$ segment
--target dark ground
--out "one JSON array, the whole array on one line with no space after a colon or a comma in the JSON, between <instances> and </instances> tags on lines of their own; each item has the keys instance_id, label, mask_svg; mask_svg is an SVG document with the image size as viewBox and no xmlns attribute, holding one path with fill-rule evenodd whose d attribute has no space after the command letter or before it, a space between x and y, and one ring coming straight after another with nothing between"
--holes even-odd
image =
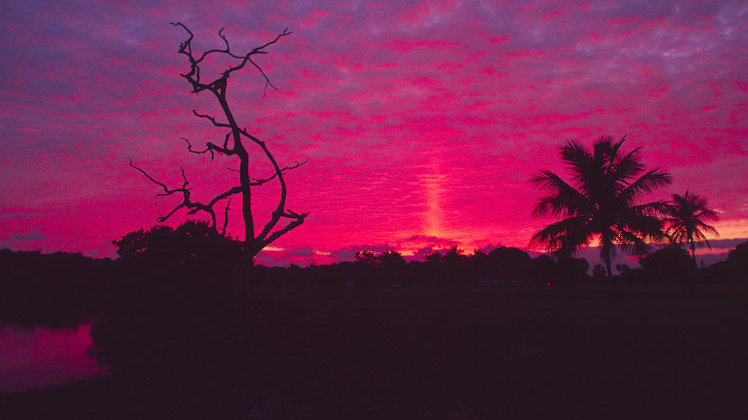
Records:
<instances>
[{"instance_id":1,"label":"dark ground","mask_svg":"<svg viewBox=\"0 0 748 420\"><path fill-rule=\"evenodd\" d=\"M655 418L748 419L748 290L745 286L707 285L703 286L648 286L625 288L475 288L325 289L286 288L252 290L244 323L252 342L243 339L205 358L234 360L239 351L243 362L233 364L232 386L216 385L223 380L220 360L193 360L200 369L188 369L179 354L172 355L181 362L162 372L107 377L59 387L32 391L0 398L0 419L91 418L396 419L500 419L543 418L566 419Z\"/></svg>"}]
</instances>

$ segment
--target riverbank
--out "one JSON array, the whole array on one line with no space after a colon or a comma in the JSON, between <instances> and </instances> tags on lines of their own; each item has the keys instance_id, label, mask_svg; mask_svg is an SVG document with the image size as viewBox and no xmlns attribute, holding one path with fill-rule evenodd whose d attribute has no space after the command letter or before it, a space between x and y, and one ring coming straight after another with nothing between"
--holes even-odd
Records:
<instances>
[{"instance_id":1,"label":"riverbank","mask_svg":"<svg viewBox=\"0 0 748 420\"><path fill-rule=\"evenodd\" d=\"M74 418L87 419L106 418L114 412L117 405L113 404L114 388L110 377L99 377L81 381L19 392L0 396L0 416L4 419L33 419Z\"/></svg>"},{"instance_id":2,"label":"riverbank","mask_svg":"<svg viewBox=\"0 0 748 420\"><path fill-rule=\"evenodd\" d=\"M746 418L747 411L743 402L748 366L748 340L744 334L748 326L748 288L741 286L662 286L617 288L493 288L333 289L275 288L251 290L244 320L251 342L237 345L241 350L235 369L244 381L222 383L224 363L217 355L229 355L231 348L206 351L204 359L180 359L176 349L170 353L170 371L146 371L130 377L108 377L4 398L2 418L132 418L377 419L616 418Z\"/></svg>"},{"instance_id":3,"label":"riverbank","mask_svg":"<svg viewBox=\"0 0 748 420\"><path fill-rule=\"evenodd\" d=\"M128 420L135 419L190 419L195 418L206 419L247 418L247 413L261 414L250 418L269 418L252 408L259 405L255 399L245 394L225 395L221 396L183 392L176 383L169 383L162 378L153 378L156 382L144 381L136 382L113 376L105 376L81 381L5 395L0 395L0 418L5 420L48 419L98 419Z\"/></svg>"}]
</instances>

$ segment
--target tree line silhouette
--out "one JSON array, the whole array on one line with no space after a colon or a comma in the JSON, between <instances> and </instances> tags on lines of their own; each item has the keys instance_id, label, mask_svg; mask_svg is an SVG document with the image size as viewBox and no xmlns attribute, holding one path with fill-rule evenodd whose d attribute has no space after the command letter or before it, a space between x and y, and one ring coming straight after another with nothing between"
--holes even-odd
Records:
<instances>
[{"instance_id":1,"label":"tree line silhouette","mask_svg":"<svg viewBox=\"0 0 748 420\"><path fill-rule=\"evenodd\" d=\"M623 269L612 281L604 270L597 276L587 274L587 262L580 259L555 259L545 254L534 258L514 247L466 255L457 249L431 254L427 260L406 262L397 252L360 252L356 261L303 267L256 267L250 279L199 256L216 237L185 234L191 229L205 233L207 225L191 223L180 229L152 229L153 237L182 238L182 256L167 249L168 260L142 247L143 240L122 241L121 245L140 244L116 260L97 260L74 254L0 251L3 321L60 324L92 319L93 357L109 368L109 379L96 398L69 396L97 418L229 417L252 410L268 412L267 418L301 418L304 414L325 418L359 418L374 406L389 419L405 413L411 418L453 418L456 407L509 410L514 418L533 410L555 415L569 409L577 393L586 397L575 406L588 418L607 418L619 398L633 398L641 404L666 401L669 412L684 407L682 389L698 389L698 396L684 401L704 401L705 391L723 397L733 376L738 376L746 361L739 337L744 329L748 241L737 246L724 262L697 270L686 250L666 247L641 260L642 269ZM615 380L596 382L597 375L615 375ZM606 285L611 281L619 284L614 294ZM149 230L133 236L149 236Z\"/></svg>"},{"instance_id":2,"label":"tree line silhouette","mask_svg":"<svg viewBox=\"0 0 748 420\"><path fill-rule=\"evenodd\" d=\"M250 281L243 275L246 265L240 244L215 233L206 222L189 221L174 229L164 226L132 232L117 241L119 259L93 259L76 253L0 250L0 269L4 273L0 288L3 301L0 307L0 319L25 323L72 324L100 313L114 301L120 300L126 305L125 295L132 301L159 300L152 294L157 290L170 290L195 285L207 294L218 293L236 283L246 283L246 287L396 288L407 287L501 287L505 288L661 284L742 284L748 282L748 242L738 244L724 261L699 269L684 248L667 245L639 259L641 269L619 264L616 275L609 279L603 266L590 270L589 262L580 258L557 258L547 255L533 256L517 248L499 247L487 253L480 250L467 254L456 248L429 254L424 261L407 261L395 250L377 254L371 251L359 251L354 261L323 265L276 267L257 266Z\"/></svg>"}]
</instances>

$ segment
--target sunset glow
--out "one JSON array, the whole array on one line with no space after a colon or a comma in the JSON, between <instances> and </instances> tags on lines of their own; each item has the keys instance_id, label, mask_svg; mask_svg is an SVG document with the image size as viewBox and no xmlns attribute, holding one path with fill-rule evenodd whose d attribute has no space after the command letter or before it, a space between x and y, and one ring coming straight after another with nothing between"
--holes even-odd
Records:
<instances>
[{"instance_id":1,"label":"sunset glow","mask_svg":"<svg viewBox=\"0 0 748 420\"><path fill-rule=\"evenodd\" d=\"M293 32L257 60L279 90L264 91L263 79L252 69L232 77L228 95L241 125L266 142L282 166L308 160L307 164L287 173L288 209L310 213L304 224L273 243L257 259L264 264L325 263L351 259L357 250L396 250L413 257L455 246L468 251L501 244L526 248L533 233L551 220L530 217L540 193L528 181L541 168L565 175L557 147L571 137L589 145L600 136L627 137L626 149L641 147L644 165L663 168L673 174L673 183L647 199L661 199L690 190L705 198L721 219L714 223L722 239L748 238L748 4L741 1L691 2L580 2L562 9L557 2L510 3L453 0L388 2L342 1L205 2L199 5L179 5L169 2L94 1L82 3L10 0L0 6L0 45L3 95L0 128L0 247L80 252L93 256L114 256L112 241L131 231L151 226L176 203L169 197L155 197L160 190L127 165L129 158L169 185L181 184L179 166L183 167L197 198L208 198L232 185L231 161L188 153L182 140L222 142L223 133L191 114L192 110L220 116L220 110L207 94L194 95L179 74L189 70L184 58L176 53L185 33L168 22L181 20L195 33L196 48L221 47L220 27L237 51L262 45L287 27ZM257 226L262 226L275 205L277 186L257 189ZM241 235L240 215L234 213L228 229L235 238ZM258 155L253 177L273 173ZM173 226L187 219L183 212L169 221ZM221 62L205 70L219 72Z\"/></svg>"}]
</instances>

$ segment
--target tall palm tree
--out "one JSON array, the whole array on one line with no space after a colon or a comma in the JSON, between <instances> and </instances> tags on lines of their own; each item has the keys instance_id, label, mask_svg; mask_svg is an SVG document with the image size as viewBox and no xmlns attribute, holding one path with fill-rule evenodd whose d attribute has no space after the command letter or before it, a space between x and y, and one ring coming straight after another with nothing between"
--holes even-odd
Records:
<instances>
[{"instance_id":1,"label":"tall palm tree","mask_svg":"<svg viewBox=\"0 0 748 420\"><path fill-rule=\"evenodd\" d=\"M664 239L662 216L665 210L666 203L662 201L636 204L641 197L672 181L670 174L658 168L646 171L640 160L639 147L628 153L620 152L625 136L618 143L609 137L602 137L594 143L591 151L575 140L568 140L561 148L561 160L568 166L572 175L571 183L567 183L558 175L548 170L541 170L531 181L535 186L546 190L546 195L538 201L533 211L533 216L540 217L548 214L562 219L537 232L531 240L531 245L544 244L548 250L558 255L570 255L597 239L601 249L601 258L605 261L608 277L612 277L611 258L616 254L616 245L631 255L643 255L649 251L648 241L660 241Z\"/></svg>"},{"instance_id":2,"label":"tall palm tree","mask_svg":"<svg viewBox=\"0 0 748 420\"><path fill-rule=\"evenodd\" d=\"M707 224L702 220L718 220L717 213L708 208L706 200L695 194L691 194L687 190L684 196L673 194L672 199L667 208L665 222L668 225L666 230L672 241L681 244L685 242L690 246L693 261L696 262L695 253L695 247L701 245L702 239L709 248L712 248L703 232L714 233L712 234L719 235L714 227Z\"/></svg>"}]
</instances>

